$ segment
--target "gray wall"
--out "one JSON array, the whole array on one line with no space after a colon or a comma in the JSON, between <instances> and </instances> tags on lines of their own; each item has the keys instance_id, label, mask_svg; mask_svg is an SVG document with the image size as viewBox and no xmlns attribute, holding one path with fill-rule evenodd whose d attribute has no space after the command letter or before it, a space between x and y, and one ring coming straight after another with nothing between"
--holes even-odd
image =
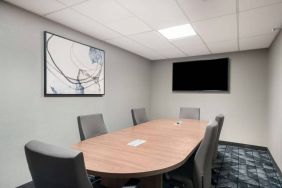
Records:
<instances>
[{"instance_id":1,"label":"gray wall","mask_svg":"<svg viewBox=\"0 0 282 188\"><path fill-rule=\"evenodd\" d=\"M201 119L210 120L214 118L217 114L222 113L227 117L222 131L221 140L250 144L267 146L266 135L266 118L267 90L266 86L267 78L267 50L259 50L257 51L250 51L235 53L230 53L215 55L211 55L199 57L157 61L152 64L151 106L151 118L172 117L178 117L180 106L195 107L201 107ZM202 93L172 92L172 62L178 62L199 59L204 59L217 58L219 57L229 57L231 61L231 73L230 77L231 85L231 89L230 93Z\"/></svg>"},{"instance_id":2,"label":"gray wall","mask_svg":"<svg viewBox=\"0 0 282 188\"><path fill-rule=\"evenodd\" d=\"M23 145L31 139L36 139L63 146L69 147L80 140L76 121L76 115L95 113L103 113L106 125L111 132L132 125L130 110L133 107L138 107L143 106L149 109L150 74L151 62L140 57L92 38L50 21L4 3L0 0L0 83L1 87L0 104L0 188L11 188L31 180L25 159ZM106 50L106 94L104 97L52 98L43 98L43 31L45 30Z\"/></svg>"},{"instance_id":3,"label":"gray wall","mask_svg":"<svg viewBox=\"0 0 282 188\"><path fill-rule=\"evenodd\" d=\"M282 34L280 31L280 35L276 39L271 48L269 52L269 81L268 88L269 93L268 100L269 98L268 115L268 128L269 148L278 165L282 170L282 135L281 137L282 131Z\"/></svg>"},{"instance_id":4,"label":"gray wall","mask_svg":"<svg viewBox=\"0 0 282 188\"><path fill-rule=\"evenodd\" d=\"M201 119L212 120L216 114L224 113L226 119L221 138L223 140L259 145L268 146L281 168L282 164L281 138L282 86L282 38L281 34L272 47L269 55L267 50L261 50L168 60L157 61L152 63L147 60L55 23L4 3L0 0L0 82L1 86L0 105L0 187L10 188L29 181L30 177L24 156L23 145L32 138L67 147L79 141L76 119L76 115L95 113L103 113L108 129L112 131L131 126L132 122L130 112L131 107L145 107L152 118L178 117L179 106L193 106L201 108ZM43 30L45 30L106 50L106 95L102 97L93 97L47 98L43 97ZM231 57L231 93L204 93L172 92L172 62L200 59L218 58L219 57Z\"/></svg>"}]
</instances>

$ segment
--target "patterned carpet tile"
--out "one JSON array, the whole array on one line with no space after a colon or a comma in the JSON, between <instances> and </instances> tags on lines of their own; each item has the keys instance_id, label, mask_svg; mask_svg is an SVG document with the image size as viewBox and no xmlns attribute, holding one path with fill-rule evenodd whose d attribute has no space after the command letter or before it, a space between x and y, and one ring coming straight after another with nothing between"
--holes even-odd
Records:
<instances>
[{"instance_id":1,"label":"patterned carpet tile","mask_svg":"<svg viewBox=\"0 0 282 188\"><path fill-rule=\"evenodd\" d=\"M213 166L213 183L216 188L250 188L248 187L261 188L265 187L268 188L282 188L282 178L275 167L271 157L267 150L256 150L251 148L247 148L227 145L219 145L218 150L218 157Z\"/></svg>"}]
</instances>

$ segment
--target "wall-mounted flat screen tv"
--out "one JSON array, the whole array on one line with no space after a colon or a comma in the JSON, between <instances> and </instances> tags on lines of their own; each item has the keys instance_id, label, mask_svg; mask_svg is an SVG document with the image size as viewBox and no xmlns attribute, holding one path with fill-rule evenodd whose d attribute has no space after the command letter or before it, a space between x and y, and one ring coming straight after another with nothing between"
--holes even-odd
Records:
<instances>
[{"instance_id":1,"label":"wall-mounted flat screen tv","mask_svg":"<svg viewBox=\"0 0 282 188\"><path fill-rule=\"evenodd\" d=\"M201 60L195 61L181 62L173 63L173 81L172 86L173 91L205 91L210 92L208 91L229 92L229 58L220 58L222 59Z\"/></svg>"}]
</instances>

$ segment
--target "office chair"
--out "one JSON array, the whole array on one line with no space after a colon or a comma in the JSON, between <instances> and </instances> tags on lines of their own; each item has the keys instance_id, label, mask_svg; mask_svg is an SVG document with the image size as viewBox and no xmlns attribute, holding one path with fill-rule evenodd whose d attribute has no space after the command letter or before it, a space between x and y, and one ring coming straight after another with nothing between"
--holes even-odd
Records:
<instances>
[{"instance_id":1,"label":"office chair","mask_svg":"<svg viewBox=\"0 0 282 188\"><path fill-rule=\"evenodd\" d=\"M139 108L135 109L132 109L131 112L134 126L135 125L136 125L147 122L148 120L146 113L145 108Z\"/></svg>"},{"instance_id":2,"label":"office chair","mask_svg":"<svg viewBox=\"0 0 282 188\"><path fill-rule=\"evenodd\" d=\"M73 150L67 149L52 145L47 144L39 141L34 140L29 142L25 145L25 152L27 161L33 181L24 185L19 187L24 188L108 188L100 184L100 180L96 182L91 182L88 176L86 171L84 162L83 153ZM140 180L136 179L131 179L121 188L138 188L139 186Z\"/></svg>"},{"instance_id":3,"label":"office chair","mask_svg":"<svg viewBox=\"0 0 282 188\"><path fill-rule=\"evenodd\" d=\"M199 120L200 118L200 108L195 108L185 107L181 107L180 110L179 118L182 119L192 119Z\"/></svg>"},{"instance_id":4,"label":"office chair","mask_svg":"<svg viewBox=\"0 0 282 188\"><path fill-rule=\"evenodd\" d=\"M168 173L169 182L171 187L178 186L176 187L191 188L211 188L211 175L213 156L214 150L216 143L218 128L218 123L215 121L207 126L204 137L195 155L194 159L192 161L185 164L181 167L173 171Z\"/></svg>"},{"instance_id":5,"label":"office chair","mask_svg":"<svg viewBox=\"0 0 282 188\"><path fill-rule=\"evenodd\" d=\"M92 187L92 184L88 178L85 167L84 161L83 154L80 152L51 145L38 141L33 140L29 142L25 145L25 152L27 161L29 168L33 181L34 187L37 188L92 188L96 186L95 185ZM104 187L101 185L97 185L97 187Z\"/></svg>"},{"instance_id":6,"label":"office chair","mask_svg":"<svg viewBox=\"0 0 282 188\"><path fill-rule=\"evenodd\" d=\"M103 119L103 115L101 114L93 114L89 115L79 116L77 118L79 130L81 142L82 141L89 138L90 138L104 134L108 132Z\"/></svg>"},{"instance_id":7,"label":"office chair","mask_svg":"<svg viewBox=\"0 0 282 188\"><path fill-rule=\"evenodd\" d=\"M215 119L216 122L217 120L218 126L218 130L216 142L216 145L213 157L213 160L216 160L218 152L217 153L218 145L218 144L220 136L224 121L224 115L220 114L221 115L217 115Z\"/></svg>"}]
</instances>

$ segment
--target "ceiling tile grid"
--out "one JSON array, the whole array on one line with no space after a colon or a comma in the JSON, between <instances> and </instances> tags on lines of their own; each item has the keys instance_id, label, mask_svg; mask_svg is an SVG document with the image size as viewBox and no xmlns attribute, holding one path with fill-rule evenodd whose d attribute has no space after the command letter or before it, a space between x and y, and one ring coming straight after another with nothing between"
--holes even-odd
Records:
<instances>
[{"instance_id":1,"label":"ceiling tile grid","mask_svg":"<svg viewBox=\"0 0 282 188\"><path fill-rule=\"evenodd\" d=\"M112 0L90 0L72 7L82 14L83 14L101 23L106 24L121 20L132 16L128 11L119 5L116 1Z\"/></svg>"},{"instance_id":2,"label":"ceiling tile grid","mask_svg":"<svg viewBox=\"0 0 282 188\"><path fill-rule=\"evenodd\" d=\"M164 37L159 33L155 31L151 31L153 32L148 32L135 35L131 35L130 38L135 41L136 41L144 46L145 46L158 52L164 56L164 57L168 58L185 57L185 54L173 45Z\"/></svg>"},{"instance_id":3,"label":"ceiling tile grid","mask_svg":"<svg viewBox=\"0 0 282 188\"><path fill-rule=\"evenodd\" d=\"M134 17L129 17L131 18L127 18L120 21L115 22L108 24L107 25L107 26L116 31L124 35L130 35L138 33L142 33L147 31L151 31L151 28L149 27L144 23L138 19Z\"/></svg>"},{"instance_id":4,"label":"ceiling tile grid","mask_svg":"<svg viewBox=\"0 0 282 188\"><path fill-rule=\"evenodd\" d=\"M258 36L250 37L241 38L240 41L240 50L248 50L255 49L268 48L271 44L276 35L275 33L273 33L266 35L262 35Z\"/></svg>"},{"instance_id":5,"label":"ceiling tile grid","mask_svg":"<svg viewBox=\"0 0 282 188\"><path fill-rule=\"evenodd\" d=\"M199 36L192 36L184 39L178 40L172 40L173 44L183 51L184 51L187 56L193 56L206 54L210 54L210 53L209 49L208 49L200 38Z\"/></svg>"},{"instance_id":6,"label":"ceiling tile grid","mask_svg":"<svg viewBox=\"0 0 282 188\"><path fill-rule=\"evenodd\" d=\"M141 19L151 27L156 30L157 30L173 26L184 24L188 22L187 18L185 16L180 10L175 0L116 0L124 7L125 7L137 17Z\"/></svg>"},{"instance_id":7,"label":"ceiling tile grid","mask_svg":"<svg viewBox=\"0 0 282 188\"><path fill-rule=\"evenodd\" d=\"M47 0L4 0L7 2L76 30L114 45L136 54L152 60L220 53L264 48L268 48L271 44L278 32L279 31L272 32L272 28L278 28L282 26L282 0ZM183 24L190 24L198 35L174 40L169 40L159 33L158 30Z\"/></svg>"},{"instance_id":8,"label":"ceiling tile grid","mask_svg":"<svg viewBox=\"0 0 282 188\"><path fill-rule=\"evenodd\" d=\"M185 0L177 0L177 1L184 11L186 15L188 15L190 19L192 22L209 19L216 17L219 17L225 15L231 14L235 14L236 12L236 0Z\"/></svg>"},{"instance_id":9,"label":"ceiling tile grid","mask_svg":"<svg viewBox=\"0 0 282 188\"><path fill-rule=\"evenodd\" d=\"M252 9L261 7L266 6L267 6L278 3L282 3L282 0L239 0L239 11L244 11Z\"/></svg>"},{"instance_id":10,"label":"ceiling tile grid","mask_svg":"<svg viewBox=\"0 0 282 188\"><path fill-rule=\"evenodd\" d=\"M119 37L121 36L120 34L109 29L101 24L90 19L71 9L67 9L45 16L49 19L67 26L71 28L79 28L79 32L80 31L86 34L102 40Z\"/></svg>"},{"instance_id":11,"label":"ceiling tile grid","mask_svg":"<svg viewBox=\"0 0 282 188\"><path fill-rule=\"evenodd\" d=\"M223 53L227 51L230 52L237 51L239 50L238 45L238 41L235 37L233 40L219 41L207 43L208 48L209 48L212 53Z\"/></svg>"},{"instance_id":12,"label":"ceiling tile grid","mask_svg":"<svg viewBox=\"0 0 282 188\"><path fill-rule=\"evenodd\" d=\"M211 19L198 22L195 22L193 25L197 33L202 37L204 41L209 42L231 40L237 37L237 27L236 14L231 14L233 15L229 15Z\"/></svg>"},{"instance_id":13,"label":"ceiling tile grid","mask_svg":"<svg viewBox=\"0 0 282 188\"><path fill-rule=\"evenodd\" d=\"M240 12L239 15L239 36L242 37L246 37L260 35L267 34L271 33L272 28L276 27L280 27L282 23L282 3L278 4L276 4L269 6L258 8L248 11Z\"/></svg>"},{"instance_id":14,"label":"ceiling tile grid","mask_svg":"<svg viewBox=\"0 0 282 188\"><path fill-rule=\"evenodd\" d=\"M42 15L65 8L65 5L62 3L58 1L54 0L47 0L49 1L43 0L5 0L8 2L12 4L20 7L36 14Z\"/></svg>"},{"instance_id":15,"label":"ceiling tile grid","mask_svg":"<svg viewBox=\"0 0 282 188\"><path fill-rule=\"evenodd\" d=\"M89 0L57 0L57 1L62 3L68 6L70 6L81 3Z\"/></svg>"},{"instance_id":16,"label":"ceiling tile grid","mask_svg":"<svg viewBox=\"0 0 282 188\"><path fill-rule=\"evenodd\" d=\"M116 46L120 47L124 49L135 53L141 56L146 56L151 57L149 58L153 60L160 59L165 59L166 57L151 49L144 46L133 40L126 37L121 37L113 39L112 39L105 41Z\"/></svg>"}]
</instances>

